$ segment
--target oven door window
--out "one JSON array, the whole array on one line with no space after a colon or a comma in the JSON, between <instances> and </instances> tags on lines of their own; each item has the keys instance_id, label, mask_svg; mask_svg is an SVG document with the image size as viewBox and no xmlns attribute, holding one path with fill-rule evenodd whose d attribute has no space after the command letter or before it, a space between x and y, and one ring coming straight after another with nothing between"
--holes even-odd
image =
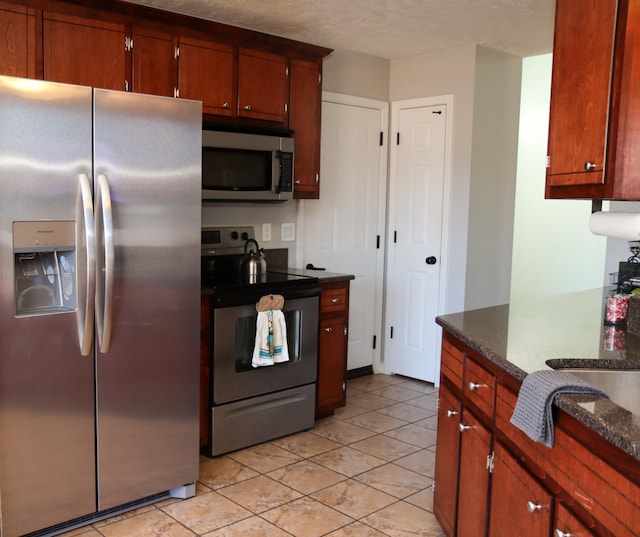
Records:
<instances>
[{"instance_id":1,"label":"oven door window","mask_svg":"<svg viewBox=\"0 0 640 537\"><path fill-rule=\"evenodd\" d=\"M256 369L252 367L252 359L255 345L257 318L257 314L252 316L241 317L236 320L235 361L235 368L236 372L252 371ZM284 314L286 326L289 358L289 362L296 362L300 361L301 352L300 351L302 311L298 310L286 310Z\"/></svg>"}]
</instances>

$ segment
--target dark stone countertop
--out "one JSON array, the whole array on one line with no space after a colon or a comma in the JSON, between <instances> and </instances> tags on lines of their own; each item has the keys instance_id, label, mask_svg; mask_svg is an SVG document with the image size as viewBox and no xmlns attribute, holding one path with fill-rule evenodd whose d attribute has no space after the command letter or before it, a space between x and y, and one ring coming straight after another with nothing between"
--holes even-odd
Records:
<instances>
[{"instance_id":1,"label":"dark stone countertop","mask_svg":"<svg viewBox=\"0 0 640 537\"><path fill-rule=\"evenodd\" d=\"M290 274L300 275L310 277L318 277L320 284L342 282L356 279L355 276L350 274L335 273L324 270L317 270L301 269L289 267L286 272Z\"/></svg>"},{"instance_id":2,"label":"dark stone countertop","mask_svg":"<svg viewBox=\"0 0 640 537\"><path fill-rule=\"evenodd\" d=\"M535 299L498 306L439 316L436 321L439 325L517 379L522 381L529 372L561 366L592 368L640 368L640 337L621 328L605 326L603 322L605 298L608 290L601 288ZM640 462L640 416L605 398L574 395L560 395L554 400L557 406Z\"/></svg>"}]
</instances>

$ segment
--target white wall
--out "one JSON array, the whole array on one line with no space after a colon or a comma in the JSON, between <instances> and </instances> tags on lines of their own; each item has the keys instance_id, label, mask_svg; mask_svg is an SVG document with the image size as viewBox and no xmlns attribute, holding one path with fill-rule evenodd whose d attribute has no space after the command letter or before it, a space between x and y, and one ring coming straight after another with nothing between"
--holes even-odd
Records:
<instances>
[{"instance_id":1,"label":"white wall","mask_svg":"<svg viewBox=\"0 0 640 537\"><path fill-rule=\"evenodd\" d=\"M336 50L323 60L323 91L366 98L383 101L389 101L389 71L390 67L389 60L360 53L341 50Z\"/></svg>"},{"instance_id":2,"label":"white wall","mask_svg":"<svg viewBox=\"0 0 640 537\"><path fill-rule=\"evenodd\" d=\"M543 295L552 295L598 287L603 284L606 238L592 235L588 229L588 221L591 210L591 202L587 200L544 200L545 172L545 160L547 149L552 56L548 54L524 59L523 64L521 105L517 171L511 288L511 302Z\"/></svg>"},{"instance_id":3,"label":"white wall","mask_svg":"<svg viewBox=\"0 0 640 537\"><path fill-rule=\"evenodd\" d=\"M467 260L467 275L465 293L465 309L473 309L509 302L512 251L518 132L521 86L522 58L485 47L478 47L476 59L474 110L473 124Z\"/></svg>"}]
</instances>

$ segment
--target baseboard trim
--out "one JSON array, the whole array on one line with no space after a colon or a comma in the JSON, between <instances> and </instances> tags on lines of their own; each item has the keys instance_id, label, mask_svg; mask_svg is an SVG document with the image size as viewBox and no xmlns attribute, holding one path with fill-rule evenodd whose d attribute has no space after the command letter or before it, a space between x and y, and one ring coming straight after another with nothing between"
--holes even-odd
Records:
<instances>
[{"instance_id":1,"label":"baseboard trim","mask_svg":"<svg viewBox=\"0 0 640 537\"><path fill-rule=\"evenodd\" d=\"M362 367L354 369L347 370L347 378L348 380L356 378L373 374L373 370L372 365Z\"/></svg>"}]
</instances>

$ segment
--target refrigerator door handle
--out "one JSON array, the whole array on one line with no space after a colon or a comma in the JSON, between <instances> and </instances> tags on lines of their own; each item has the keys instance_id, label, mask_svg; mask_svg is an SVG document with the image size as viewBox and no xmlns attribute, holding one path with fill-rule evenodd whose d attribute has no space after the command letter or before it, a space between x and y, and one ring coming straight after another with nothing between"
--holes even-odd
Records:
<instances>
[{"instance_id":1,"label":"refrigerator door handle","mask_svg":"<svg viewBox=\"0 0 640 537\"><path fill-rule=\"evenodd\" d=\"M97 268L102 274L100 283L97 287L96 298L96 313L99 351L106 354L109 350L111 341L114 271L113 221L110 188L108 177L102 173L98 177L98 185L96 197L96 243L99 250Z\"/></svg>"},{"instance_id":2,"label":"refrigerator door handle","mask_svg":"<svg viewBox=\"0 0 640 537\"><path fill-rule=\"evenodd\" d=\"M90 180L87 174L79 174L80 200L81 205L78 211L82 213L83 232L85 240L84 244L86 259L85 290L86 294L83 308L78 310L78 327L81 356L88 356L92 351L94 320L94 303L96 275L95 270L95 237L92 193Z\"/></svg>"}]
</instances>

